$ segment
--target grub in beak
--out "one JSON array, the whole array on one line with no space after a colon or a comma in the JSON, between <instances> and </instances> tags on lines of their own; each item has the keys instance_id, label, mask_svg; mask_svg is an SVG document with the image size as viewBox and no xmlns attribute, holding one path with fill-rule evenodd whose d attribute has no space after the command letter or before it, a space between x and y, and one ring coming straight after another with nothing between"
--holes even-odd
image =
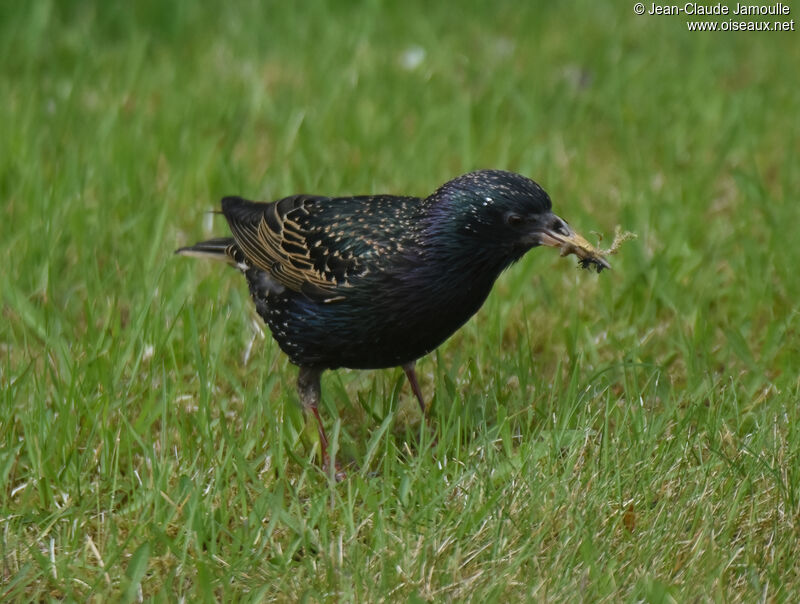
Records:
<instances>
[{"instance_id":1,"label":"grub in beak","mask_svg":"<svg viewBox=\"0 0 800 604\"><path fill-rule=\"evenodd\" d=\"M574 254L579 258L579 267L586 269L595 267L598 273L605 269L611 269L610 265L604 257L603 251L596 248L582 236L571 229L563 219L553 215L553 220L545 227L539 231L539 244L559 248L561 257Z\"/></svg>"}]
</instances>

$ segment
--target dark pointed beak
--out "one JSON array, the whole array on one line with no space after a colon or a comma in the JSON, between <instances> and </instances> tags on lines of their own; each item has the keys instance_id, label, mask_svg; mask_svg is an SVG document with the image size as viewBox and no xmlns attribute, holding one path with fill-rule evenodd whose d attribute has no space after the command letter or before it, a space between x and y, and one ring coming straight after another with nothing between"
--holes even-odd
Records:
<instances>
[{"instance_id":1,"label":"dark pointed beak","mask_svg":"<svg viewBox=\"0 0 800 604\"><path fill-rule=\"evenodd\" d=\"M559 248L562 256L574 254L579 258L582 266L587 267L594 264L598 272L604 268L611 269L610 265L598 250L583 237L572 229L565 220L554 214L548 213L542 216L533 230L533 234L541 245Z\"/></svg>"}]
</instances>

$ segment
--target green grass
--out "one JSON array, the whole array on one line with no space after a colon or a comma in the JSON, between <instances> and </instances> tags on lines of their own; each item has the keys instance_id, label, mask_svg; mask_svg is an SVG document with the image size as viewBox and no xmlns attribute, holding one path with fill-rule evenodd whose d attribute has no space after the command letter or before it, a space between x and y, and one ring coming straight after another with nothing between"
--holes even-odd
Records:
<instances>
[{"instance_id":1,"label":"green grass","mask_svg":"<svg viewBox=\"0 0 800 604\"><path fill-rule=\"evenodd\" d=\"M575 0L522 8L519 3L292 3L20 2L0 6L0 261L0 600L69 599L408 601L476 600L784 601L800 593L800 305L800 245L800 99L795 75L800 53L797 33L688 33L683 17L636 17L630 5ZM233 270L172 256L173 248L226 230L223 220L206 214L225 193L268 199L297 192L425 194L455 175L484 166L511 169L532 176L550 192L556 210L582 232L612 233L617 223L638 233L602 275L588 274L550 250L536 250L502 276L483 310L418 368L433 409L423 425L401 371L329 372L323 377L324 418L340 452L359 465L338 485L320 472L304 439L292 367L257 322L243 280ZM425 51L418 67L404 67L404 56Z\"/></svg>"}]
</instances>

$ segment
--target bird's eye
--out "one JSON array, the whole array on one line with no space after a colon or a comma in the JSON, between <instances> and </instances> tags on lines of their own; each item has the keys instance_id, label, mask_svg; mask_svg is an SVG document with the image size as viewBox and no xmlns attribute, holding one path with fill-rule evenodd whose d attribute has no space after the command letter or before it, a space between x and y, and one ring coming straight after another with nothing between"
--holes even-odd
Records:
<instances>
[{"instance_id":1,"label":"bird's eye","mask_svg":"<svg viewBox=\"0 0 800 604\"><path fill-rule=\"evenodd\" d=\"M506 214L506 220L507 224L513 227L517 227L521 226L524 222L524 218L518 214L512 213Z\"/></svg>"},{"instance_id":2,"label":"bird's eye","mask_svg":"<svg viewBox=\"0 0 800 604\"><path fill-rule=\"evenodd\" d=\"M556 219L551 228L554 231L564 236L569 236L569 230L565 222L560 219Z\"/></svg>"}]
</instances>

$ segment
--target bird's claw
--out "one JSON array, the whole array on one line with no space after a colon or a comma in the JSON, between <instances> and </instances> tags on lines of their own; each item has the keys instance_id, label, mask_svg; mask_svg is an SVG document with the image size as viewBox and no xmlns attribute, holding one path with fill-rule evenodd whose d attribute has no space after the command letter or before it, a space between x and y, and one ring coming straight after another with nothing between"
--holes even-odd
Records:
<instances>
[{"instance_id":1,"label":"bird's claw","mask_svg":"<svg viewBox=\"0 0 800 604\"><path fill-rule=\"evenodd\" d=\"M347 476L347 474L342 467L338 460L334 460L333 464L333 468L331 468L331 461L328 455L325 455L322 465L322 470L326 476L332 476L337 483L339 483L345 480Z\"/></svg>"}]
</instances>

